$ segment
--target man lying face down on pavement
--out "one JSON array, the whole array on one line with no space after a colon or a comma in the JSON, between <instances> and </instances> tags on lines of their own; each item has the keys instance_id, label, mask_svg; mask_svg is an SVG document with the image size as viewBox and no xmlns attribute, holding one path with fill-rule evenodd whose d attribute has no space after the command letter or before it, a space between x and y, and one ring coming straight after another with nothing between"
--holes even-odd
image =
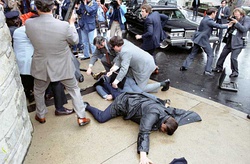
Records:
<instances>
[{"instance_id":1,"label":"man lying face down on pavement","mask_svg":"<svg viewBox=\"0 0 250 164\"><path fill-rule=\"evenodd\" d=\"M137 151L140 155L140 164L149 163L153 163L147 156L149 149L149 139L150 131L154 131L158 130L169 135L172 135L178 127L178 126L198 121L202 121L201 120L200 116L196 113L192 111L187 111L180 109L173 108L165 105L165 101L158 98L156 98L152 95L147 93L128 93L130 92L121 93L116 89L112 88L112 87L108 82L104 82L103 86L113 95L114 101L103 111L91 106L86 102L86 110L90 112L99 123L103 123L111 119L122 115L125 120L132 120L140 125L138 136L137 145Z\"/></svg>"}]
</instances>

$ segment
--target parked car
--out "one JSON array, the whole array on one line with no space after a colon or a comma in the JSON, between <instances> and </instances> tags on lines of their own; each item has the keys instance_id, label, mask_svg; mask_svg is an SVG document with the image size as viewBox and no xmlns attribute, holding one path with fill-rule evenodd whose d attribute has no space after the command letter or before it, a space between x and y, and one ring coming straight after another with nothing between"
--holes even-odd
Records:
<instances>
[{"instance_id":1,"label":"parked car","mask_svg":"<svg viewBox=\"0 0 250 164\"><path fill-rule=\"evenodd\" d=\"M165 46L163 47L166 48L172 46L192 47L193 43L192 38L194 34L198 27L198 23L192 21L186 18L186 17L183 13L180 8L179 8L175 5L152 5L152 10L169 16L169 19L166 25L163 29L167 34L167 38L164 42ZM127 13L125 14L126 20L126 28L128 32L141 35L144 31L144 20L141 15L141 9L139 6L137 9L131 10ZM217 42L219 40L216 36L216 29L215 29L212 36L210 38L210 42L213 43Z\"/></svg>"}]
</instances>

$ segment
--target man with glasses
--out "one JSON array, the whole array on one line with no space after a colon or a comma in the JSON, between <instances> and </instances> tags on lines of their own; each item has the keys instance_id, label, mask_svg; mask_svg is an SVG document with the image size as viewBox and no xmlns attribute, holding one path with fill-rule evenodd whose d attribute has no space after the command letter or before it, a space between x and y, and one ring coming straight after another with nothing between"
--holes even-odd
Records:
<instances>
[{"instance_id":1,"label":"man with glasses","mask_svg":"<svg viewBox=\"0 0 250 164\"><path fill-rule=\"evenodd\" d=\"M113 64L113 60L115 57L116 56L114 50L112 50L112 49L108 43L108 40L102 36L96 36L94 39L93 43L96 47L96 49L92 56L90 60L89 66L87 70L87 75L91 75L92 69L93 66L98 59L101 59L101 63L102 63L106 71L106 72L110 72L109 71Z\"/></svg>"}]
</instances>

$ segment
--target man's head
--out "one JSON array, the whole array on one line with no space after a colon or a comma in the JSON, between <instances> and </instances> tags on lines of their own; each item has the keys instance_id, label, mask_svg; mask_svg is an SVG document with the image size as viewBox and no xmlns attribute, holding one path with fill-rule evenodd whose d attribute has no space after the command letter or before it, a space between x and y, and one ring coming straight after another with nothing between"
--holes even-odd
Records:
<instances>
[{"instance_id":1,"label":"man's head","mask_svg":"<svg viewBox=\"0 0 250 164\"><path fill-rule=\"evenodd\" d=\"M94 39L93 43L96 47L98 49L104 48L105 44L105 38L102 36L96 36Z\"/></svg>"},{"instance_id":2,"label":"man's head","mask_svg":"<svg viewBox=\"0 0 250 164\"><path fill-rule=\"evenodd\" d=\"M43 13L51 12L54 6L54 0L35 0L35 5L39 13L40 12L45 12Z\"/></svg>"},{"instance_id":3,"label":"man's head","mask_svg":"<svg viewBox=\"0 0 250 164\"><path fill-rule=\"evenodd\" d=\"M120 52L123 44L124 44L123 38L119 36L114 36L110 39L109 43L112 49L116 52Z\"/></svg>"},{"instance_id":4,"label":"man's head","mask_svg":"<svg viewBox=\"0 0 250 164\"><path fill-rule=\"evenodd\" d=\"M175 132L178 127L178 123L176 121L173 117L169 117L163 122L165 123L162 123L160 130L163 132L165 132L169 135L171 135Z\"/></svg>"},{"instance_id":5,"label":"man's head","mask_svg":"<svg viewBox=\"0 0 250 164\"><path fill-rule=\"evenodd\" d=\"M100 6L101 5L101 1L100 0L96 0L97 4Z\"/></svg>"},{"instance_id":6,"label":"man's head","mask_svg":"<svg viewBox=\"0 0 250 164\"><path fill-rule=\"evenodd\" d=\"M221 7L225 7L227 3L227 1L226 0L222 0L221 3Z\"/></svg>"},{"instance_id":7,"label":"man's head","mask_svg":"<svg viewBox=\"0 0 250 164\"><path fill-rule=\"evenodd\" d=\"M213 20L215 18L217 11L217 9L215 8L208 8L206 12L206 14L212 18Z\"/></svg>"},{"instance_id":8,"label":"man's head","mask_svg":"<svg viewBox=\"0 0 250 164\"><path fill-rule=\"evenodd\" d=\"M143 18L145 18L152 12L152 8L149 4L145 4L141 6L141 14Z\"/></svg>"},{"instance_id":9,"label":"man's head","mask_svg":"<svg viewBox=\"0 0 250 164\"><path fill-rule=\"evenodd\" d=\"M243 9L239 8L235 8L233 11L233 15L238 22L240 19L246 15L245 11Z\"/></svg>"}]
</instances>

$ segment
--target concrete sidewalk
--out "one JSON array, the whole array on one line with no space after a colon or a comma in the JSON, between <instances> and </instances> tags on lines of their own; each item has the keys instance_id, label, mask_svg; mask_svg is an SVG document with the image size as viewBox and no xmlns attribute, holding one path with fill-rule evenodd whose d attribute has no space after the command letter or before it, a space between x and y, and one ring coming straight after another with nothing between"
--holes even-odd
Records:
<instances>
[{"instance_id":1,"label":"concrete sidewalk","mask_svg":"<svg viewBox=\"0 0 250 164\"><path fill-rule=\"evenodd\" d=\"M149 158L156 164L165 164L169 163L175 158L185 157L189 164L209 164L213 163L230 164L249 164L250 158L250 120L246 118L246 114L207 99L202 98L174 88L170 88L168 92L159 92L154 95L164 99L168 98L171 99L171 106L197 112L201 117L203 121L182 126L179 127L173 136L169 136L160 132L152 132L150 136L150 145ZM64 116L59 117L54 115L54 106L50 106L48 114L46 116L46 124L41 124L34 120L35 112L30 113L30 118L34 126L33 139L26 157L23 164L74 164L98 164L102 163L109 164L134 164L139 163L139 156L137 153L137 138L139 126L131 121L124 121L121 117L113 119L106 123L100 124L87 112L87 117L91 118L91 123L83 127L79 127L76 120L76 115ZM91 105L104 110L111 102L103 100L97 93L94 92L83 96L83 101L88 101ZM83 73L86 80L78 85L82 88L86 88L93 85L95 81L93 78ZM98 72L103 70L99 61L94 67L94 72ZM81 61L81 68L87 68L89 60L85 61ZM72 108L71 100L65 107Z\"/></svg>"}]
</instances>

